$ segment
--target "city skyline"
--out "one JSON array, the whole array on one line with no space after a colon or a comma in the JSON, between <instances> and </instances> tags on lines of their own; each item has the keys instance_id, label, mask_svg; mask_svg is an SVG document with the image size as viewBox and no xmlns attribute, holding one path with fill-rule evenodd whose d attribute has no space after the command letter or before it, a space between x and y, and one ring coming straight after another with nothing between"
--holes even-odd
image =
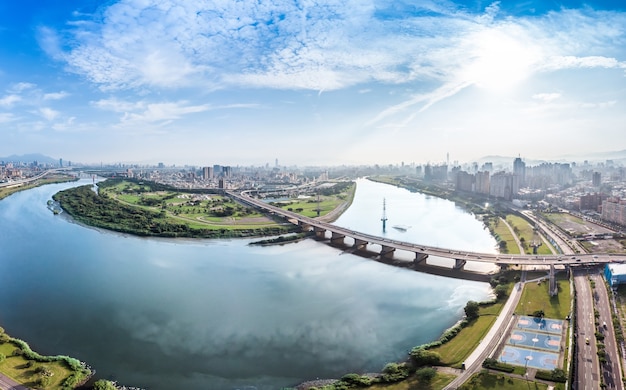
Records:
<instances>
[{"instance_id":1,"label":"city skyline","mask_svg":"<svg viewBox=\"0 0 626 390\"><path fill-rule=\"evenodd\" d=\"M113 2L93 1L80 6L62 3L45 4L35 1L0 4L0 35L5 43L0 49L0 155L40 153L82 163L100 162L198 164L216 160L226 165L264 164L277 158L283 165L320 165L443 162L450 151L452 160L471 161L493 154L539 159L621 150L625 126L626 7L611 1L566 1L556 4L534 1L522 4L433 1L414 4L399 2L271 2L262 4L124 0Z\"/></svg>"}]
</instances>

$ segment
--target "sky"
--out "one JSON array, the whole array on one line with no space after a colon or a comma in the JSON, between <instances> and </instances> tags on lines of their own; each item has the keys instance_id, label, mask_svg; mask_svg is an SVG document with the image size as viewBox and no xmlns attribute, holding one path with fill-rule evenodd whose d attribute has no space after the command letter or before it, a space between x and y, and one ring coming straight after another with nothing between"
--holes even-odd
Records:
<instances>
[{"instance_id":1,"label":"sky","mask_svg":"<svg viewBox=\"0 0 626 390\"><path fill-rule=\"evenodd\" d=\"M470 162L487 155L520 156L525 159L549 159L561 156L626 149L626 3L622 1L534 0L521 1L375 0L117 0L0 1L0 156L39 153L77 163L154 163L204 165L265 165L330 165L436 163L447 161Z\"/></svg>"}]
</instances>

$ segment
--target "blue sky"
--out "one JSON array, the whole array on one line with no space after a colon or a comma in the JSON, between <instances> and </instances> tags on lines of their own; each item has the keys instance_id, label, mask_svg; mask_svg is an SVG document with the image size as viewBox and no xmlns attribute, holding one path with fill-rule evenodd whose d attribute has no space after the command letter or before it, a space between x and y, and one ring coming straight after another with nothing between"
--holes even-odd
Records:
<instances>
[{"instance_id":1,"label":"blue sky","mask_svg":"<svg viewBox=\"0 0 626 390\"><path fill-rule=\"evenodd\" d=\"M449 152L451 160L470 161L491 154L518 156L530 159L626 149L626 7L622 1L427 1L307 0L284 1L178 0L62 1L0 1L0 156L39 152L68 161L141 163L255 165L275 162L287 165L385 164L443 162Z\"/></svg>"}]
</instances>

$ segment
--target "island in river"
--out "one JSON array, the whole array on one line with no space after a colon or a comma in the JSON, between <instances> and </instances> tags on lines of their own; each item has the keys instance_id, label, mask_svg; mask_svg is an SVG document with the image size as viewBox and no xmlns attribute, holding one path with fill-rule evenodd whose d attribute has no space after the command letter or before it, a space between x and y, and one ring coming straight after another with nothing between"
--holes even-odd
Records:
<instances>
[{"instance_id":1,"label":"island in river","mask_svg":"<svg viewBox=\"0 0 626 390\"><path fill-rule=\"evenodd\" d=\"M272 236L300 231L299 227L235 202L219 190L179 189L153 182L125 179L111 179L98 183L96 189L89 185L69 189L55 194L53 199L61 204L62 208L76 220L91 226L142 236L208 238L225 238L263 236ZM276 202L277 206L306 215L317 215L317 209L321 218L337 215L336 210L345 210L355 190L355 184L351 182L340 182L325 189L325 193L315 197Z\"/></svg>"}]
</instances>

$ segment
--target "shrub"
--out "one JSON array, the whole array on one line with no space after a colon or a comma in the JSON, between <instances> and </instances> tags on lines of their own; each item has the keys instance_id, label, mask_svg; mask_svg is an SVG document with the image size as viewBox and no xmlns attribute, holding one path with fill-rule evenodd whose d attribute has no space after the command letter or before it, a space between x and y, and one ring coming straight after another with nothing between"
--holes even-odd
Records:
<instances>
[{"instance_id":1,"label":"shrub","mask_svg":"<svg viewBox=\"0 0 626 390\"><path fill-rule=\"evenodd\" d=\"M416 371L416 375L418 379L422 382L430 382L435 376L437 372L434 368L426 367L420 369Z\"/></svg>"},{"instance_id":2,"label":"shrub","mask_svg":"<svg viewBox=\"0 0 626 390\"><path fill-rule=\"evenodd\" d=\"M436 365L440 363L441 358L439 354L435 352L426 350L422 348L415 348L411 350L410 355L414 362L418 367L428 365Z\"/></svg>"}]
</instances>

